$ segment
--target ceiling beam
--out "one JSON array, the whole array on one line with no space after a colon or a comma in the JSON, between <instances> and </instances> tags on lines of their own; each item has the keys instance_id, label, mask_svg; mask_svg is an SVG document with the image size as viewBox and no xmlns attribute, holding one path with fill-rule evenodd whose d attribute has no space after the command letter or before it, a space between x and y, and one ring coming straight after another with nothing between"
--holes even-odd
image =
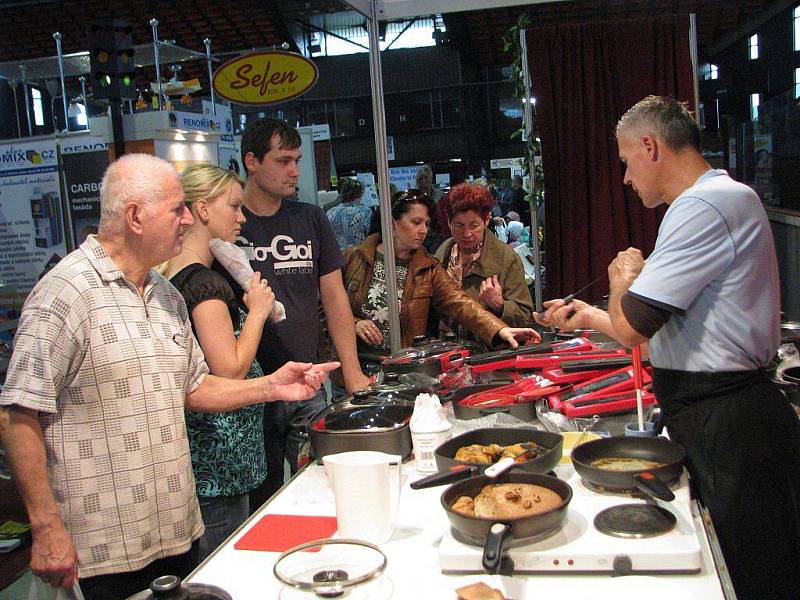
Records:
<instances>
[{"instance_id":1,"label":"ceiling beam","mask_svg":"<svg viewBox=\"0 0 800 600\"><path fill-rule=\"evenodd\" d=\"M769 4L753 18L743 25L722 36L712 45L705 50L710 60L735 43L750 35L767 22L783 11L789 9L796 4L797 0L778 0Z\"/></svg>"},{"instance_id":2,"label":"ceiling beam","mask_svg":"<svg viewBox=\"0 0 800 600\"><path fill-rule=\"evenodd\" d=\"M452 0L345 0L351 7L366 16L371 15L370 6L372 1L376 3L376 10L379 20L406 18L439 13L459 12L536 4L555 1L560 2L567 2L573 0L461 0L457 2Z\"/></svg>"}]
</instances>

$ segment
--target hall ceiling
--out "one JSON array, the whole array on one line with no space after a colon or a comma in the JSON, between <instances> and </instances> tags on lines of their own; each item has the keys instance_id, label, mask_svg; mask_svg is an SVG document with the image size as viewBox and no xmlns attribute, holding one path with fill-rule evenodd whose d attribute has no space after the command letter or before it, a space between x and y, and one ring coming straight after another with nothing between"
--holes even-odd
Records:
<instances>
[{"instance_id":1,"label":"hall ceiling","mask_svg":"<svg viewBox=\"0 0 800 600\"><path fill-rule=\"evenodd\" d=\"M92 0L32 1L0 0L0 62L56 55L53 32L61 31L64 54L86 50L86 26L93 21L111 16L125 20L132 24L134 43L149 43L153 39L149 21L153 16L159 20L159 39L174 41L177 45L204 52L203 38L210 38L214 55L231 56L237 52L257 48L279 47L284 42L296 49L294 37L300 23L323 23L327 26L363 23L363 17L353 12L341 0L237 0L233 2L214 0L143 0L133 3L126 0ZM787 0L572 0L553 3L448 13L443 16L452 44L460 49L464 61L479 65L502 65L508 61L502 51L502 37L525 11L536 25L599 19L626 18L668 12L696 12L698 27L698 42L701 58L723 50L725 45L748 34L765 16L797 3ZM204 88L207 84L207 70L204 61L184 63L181 78L199 77ZM136 77L140 86L154 77L154 73L146 70Z\"/></svg>"}]
</instances>

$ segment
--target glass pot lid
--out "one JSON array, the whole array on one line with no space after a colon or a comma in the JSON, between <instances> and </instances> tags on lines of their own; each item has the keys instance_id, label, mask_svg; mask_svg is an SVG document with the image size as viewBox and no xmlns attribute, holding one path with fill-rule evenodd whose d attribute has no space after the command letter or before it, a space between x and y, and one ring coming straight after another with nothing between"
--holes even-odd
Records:
<instances>
[{"instance_id":1,"label":"glass pot lid","mask_svg":"<svg viewBox=\"0 0 800 600\"><path fill-rule=\"evenodd\" d=\"M322 431L339 433L391 431L399 429L407 425L413 412L414 405L409 403L396 403L353 405L345 401L338 405L332 405L318 418L312 423L311 428L315 431Z\"/></svg>"},{"instance_id":2,"label":"glass pot lid","mask_svg":"<svg viewBox=\"0 0 800 600\"><path fill-rule=\"evenodd\" d=\"M350 588L370 581L380 576L386 568L387 559L384 553L375 545L362 540L342 538L317 540L302 544L289 549L280 556L273 567L273 572L276 578L287 586L314 593L318 598L336 598L341 596ZM320 548L319 552L304 552L312 548Z\"/></svg>"}]
</instances>

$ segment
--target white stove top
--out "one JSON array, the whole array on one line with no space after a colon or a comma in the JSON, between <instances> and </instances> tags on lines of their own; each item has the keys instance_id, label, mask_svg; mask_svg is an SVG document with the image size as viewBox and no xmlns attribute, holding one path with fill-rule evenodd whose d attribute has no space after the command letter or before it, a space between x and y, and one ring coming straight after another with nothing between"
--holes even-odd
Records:
<instances>
[{"instance_id":1,"label":"white stove top","mask_svg":"<svg viewBox=\"0 0 800 600\"><path fill-rule=\"evenodd\" d=\"M505 551L513 562L515 573L582 573L601 572L621 574L640 573L698 573L702 566L701 547L692 517L687 476L683 474L675 491L675 501L667 502L596 493L585 487L575 471L559 468L556 473L561 477L565 476L573 491L573 497L561 530L548 538ZM610 536L597 531L593 523L596 514L609 507L622 504L655 502L676 516L676 525L670 532L651 538L629 539ZM442 573L483 573L482 560L483 548L459 542L448 528L438 551Z\"/></svg>"}]
</instances>

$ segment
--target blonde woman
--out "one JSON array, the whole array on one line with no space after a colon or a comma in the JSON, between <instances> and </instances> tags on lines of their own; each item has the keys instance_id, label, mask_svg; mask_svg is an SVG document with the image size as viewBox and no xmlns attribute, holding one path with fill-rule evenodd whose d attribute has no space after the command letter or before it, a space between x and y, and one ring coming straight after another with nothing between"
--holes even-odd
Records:
<instances>
[{"instance_id":1,"label":"blonde woman","mask_svg":"<svg viewBox=\"0 0 800 600\"><path fill-rule=\"evenodd\" d=\"M254 359L263 327L274 305L274 294L257 271L249 290L242 298L248 312L243 311L229 282L210 267L214 258L208 244L213 237L234 243L245 220L241 210L243 199L243 184L237 175L206 162L188 167L180 176L187 204L195 222L185 231L181 253L164 266L165 275L182 294L186 302L193 328L212 374L233 378L255 377L263 374ZM197 544L198 560L202 560L233 532L249 515L249 492L258 487L266 477L263 430L263 403L226 413L186 413L186 421L198 496L206 531Z\"/></svg>"}]
</instances>

